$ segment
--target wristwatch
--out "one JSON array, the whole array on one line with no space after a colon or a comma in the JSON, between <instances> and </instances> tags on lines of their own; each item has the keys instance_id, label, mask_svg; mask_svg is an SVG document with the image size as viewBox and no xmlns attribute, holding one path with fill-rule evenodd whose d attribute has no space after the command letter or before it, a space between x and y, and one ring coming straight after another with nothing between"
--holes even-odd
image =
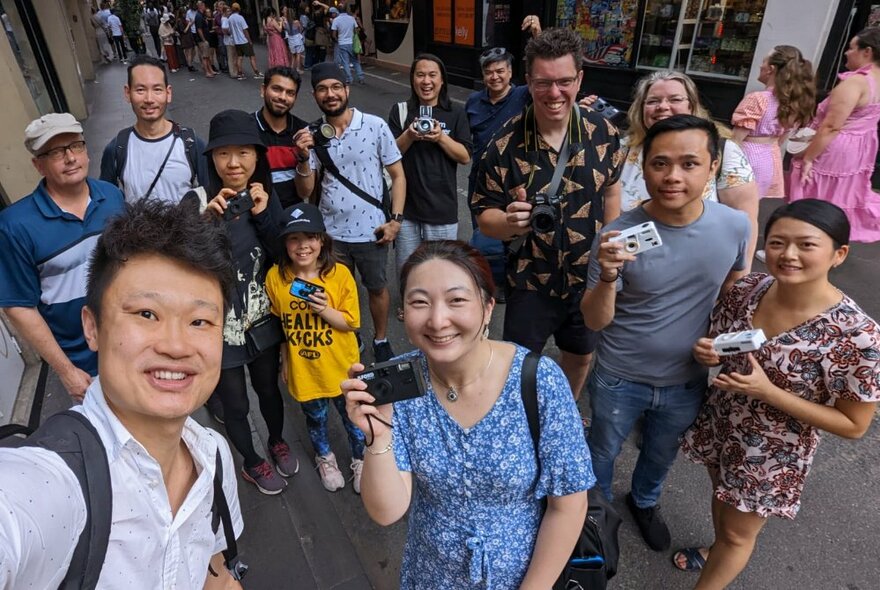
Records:
<instances>
[{"instance_id":1,"label":"wristwatch","mask_svg":"<svg viewBox=\"0 0 880 590\"><path fill-rule=\"evenodd\" d=\"M393 213L391 214L390 215L390 221L395 221L399 223L402 223L403 218L403 214L401 213Z\"/></svg>"}]
</instances>

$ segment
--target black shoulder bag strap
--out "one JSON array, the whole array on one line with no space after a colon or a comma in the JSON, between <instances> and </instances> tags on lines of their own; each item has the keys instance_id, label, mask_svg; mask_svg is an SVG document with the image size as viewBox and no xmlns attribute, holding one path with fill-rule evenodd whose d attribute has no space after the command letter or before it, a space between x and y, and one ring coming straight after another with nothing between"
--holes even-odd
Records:
<instances>
[{"instance_id":1,"label":"black shoulder bag strap","mask_svg":"<svg viewBox=\"0 0 880 590\"><path fill-rule=\"evenodd\" d=\"M143 198L149 198L163 171L178 139L179 135L177 126L175 125L173 129L173 137L169 148L153 180Z\"/></svg>"},{"instance_id":2,"label":"black shoulder bag strap","mask_svg":"<svg viewBox=\"0 0 880 590\"><path fill-rule=\"evenodd\" d=\"M220 522L223 525L226 547L222 552L226 568L235 580L241 580L248 571L248 566L241 561L238 555L237 544L228 505L222 484L223 476L223 468L219 448L216 454L216 463L214 479L214 501L212 507L213 519L216 524L213 527L215 531Z\"/></svg>"},{"instance_id":3,"label":"black shoulder bag strap","mask_svg":"<svg viewBox=\"0 0 880 590\"><path fill-rule=\"evenodd\" d=\"M387 211L380 200L372 196L345 177L341 175L340 171L331 157L325 146L314 146L313 148L324 169L335 177L350 191L368 203L381 210L387 222L390 218L389 211Z\"/></svg>"},{"instance_id":4,"label":"black shoulder bag strap","mask_svg":"<svg viewBox=\"0 0 880 590\"><path fill-rule=\"evenodd\" d=\"M540 428L539 423L537 392L537 371L540 354L529 351L525 357L521 369L521 395L534 448L536 461L540 462L539 451Z\"/></svg>"}]
</instances>

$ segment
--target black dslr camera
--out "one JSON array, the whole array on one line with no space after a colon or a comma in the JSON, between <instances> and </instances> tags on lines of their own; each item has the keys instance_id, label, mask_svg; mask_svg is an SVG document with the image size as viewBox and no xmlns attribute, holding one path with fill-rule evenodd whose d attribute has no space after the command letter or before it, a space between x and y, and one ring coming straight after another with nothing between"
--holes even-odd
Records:
<instances>
[{"instance_id":1,"label":"black dslr camera","mask_svg":"<svg viewBox=\"0 0 880 590\"><path fill-rule=\"evenodd\" d=\"M248 189L244 189L233 196L226 200L227 206L223 215L224 220L228 220L236 218L254 207L254 201Z\"/></svg>"},{"instance_id":2,"label":"black dslr camera","mask_svg":"<svg viewBox=\"0 0 880 590\"><path fill-rule=\"evenodd\" d=\"M532 206L530 218L530 225L533 232L538 233L548 233L554 231L558 227L558 223L560 216L560 205L562 197L558 195L549 196L543 193L539 193L528 199Z\"/></svg>"},{"instance_id":3,"label":"black dslr camera","mask_svg":"<svg viewBox=\"0 0 880 590\"><path fill-rule=\"evenodd\" d=\"M367 390L375 399L372 405L381 405L418 397L425 394L426 388L422 373L412 361L389 361L371 365L355 377L367 383Z\"/></svg>"},{"instance_id":4,"label":"black dslr camera","mask_svg":"<svg viewBox=\"0 0 880 590\"><path fill-rule=\"evenodd\" d=\"M315 146L326 146L336 135L335 127L331 124L324 122L317 122L308 125L308 132L312 135Z\"/></svg>"}]
</instances>

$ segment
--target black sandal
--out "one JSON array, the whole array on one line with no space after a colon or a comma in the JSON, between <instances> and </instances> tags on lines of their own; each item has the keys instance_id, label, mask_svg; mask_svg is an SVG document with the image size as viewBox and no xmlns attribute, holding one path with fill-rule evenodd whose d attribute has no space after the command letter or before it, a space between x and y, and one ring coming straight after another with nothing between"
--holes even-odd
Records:
<instances>
[{"instance_id":1,"label":"black sandal","mask_svg":"<svg viewBox=\"0 0 880 590\"><path fill-rule=\"evenodd\" d=\"M705 566L706 560L701 553L699 547L683 548L672 555L672 559L674 566L681 571L699 572ZM684 567L679 566L679 556L684 556L686 561Z\"/></svg>"}]
</instances>

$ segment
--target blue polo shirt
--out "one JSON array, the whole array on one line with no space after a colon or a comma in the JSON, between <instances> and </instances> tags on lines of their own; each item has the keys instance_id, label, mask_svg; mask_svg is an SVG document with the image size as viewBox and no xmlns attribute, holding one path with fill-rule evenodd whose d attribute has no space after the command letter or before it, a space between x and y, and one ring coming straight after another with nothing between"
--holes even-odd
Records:
<instances>
[{"instance_id":1,"label":"blue polo shirt","mask_svg":"<svg viewBox=\"0 0 880 590\"><path fill-rule=\"evenodd\" d=\"M527 85L519 86L514 85L505 97L494 104L490 102L487 89L472 93L466 102L465 109L471 129L473 140L473 170L475 171L478 163L486 149L490 140L496 131L502 127L510 118L523 112L526 106L531 100Z\"/></svg>"},{"instance_id":2,"label":"blue polo shirt","mask_svg":"<svg viewBox=\"0 0 880 590\"><path fill-rule=\"evenodd\" d=\"M34 192L0 212L0 307L36 307L45 320L57 342L74 365L93 376L97 374L97 356L86 345L81 320L81 310L85 302L88 264L93 250L108 218L124 212L124 197L118 188L104 181L87 179L91 199L83 220L61 210L48 194L43 179Z\"/></svg>"}]
</instances>

